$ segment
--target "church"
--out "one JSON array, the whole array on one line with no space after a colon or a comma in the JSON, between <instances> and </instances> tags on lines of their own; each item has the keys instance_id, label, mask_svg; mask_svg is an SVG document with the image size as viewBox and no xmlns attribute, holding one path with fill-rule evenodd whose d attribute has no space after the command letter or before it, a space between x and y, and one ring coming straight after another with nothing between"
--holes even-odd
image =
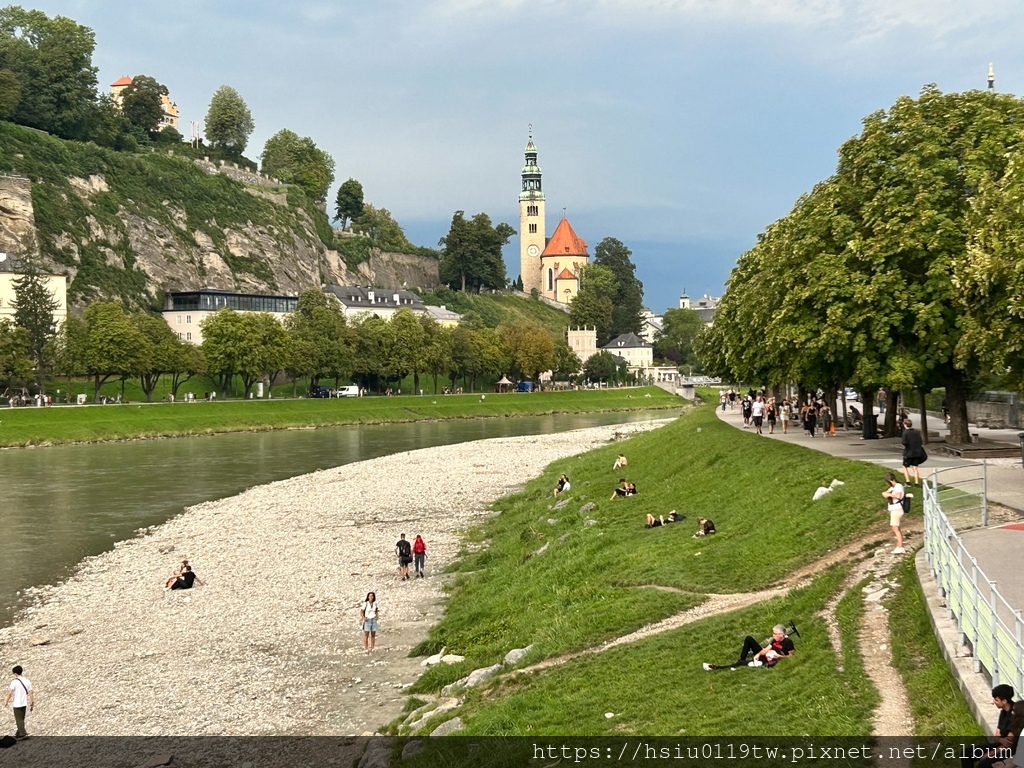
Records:
<instances>
[{"instance_id":1,"label":"church","mask_svg":"<svg viewBox=\"0 0 1024 768\"><path fill-rule=\"evenodd\" d=\"M521 276L524 292L531 293L534 288L544 297L567 305L578 292L580 285L579 273L581 267L589 262L587 243L577 235L564 215L550 238L546 238L545 205L541 170L538 164L538 153L532 138L532 126L525 152L525 164L522 171L522 188L519 196L520 218L519 228Z\"/></svg>"}]
</instances>

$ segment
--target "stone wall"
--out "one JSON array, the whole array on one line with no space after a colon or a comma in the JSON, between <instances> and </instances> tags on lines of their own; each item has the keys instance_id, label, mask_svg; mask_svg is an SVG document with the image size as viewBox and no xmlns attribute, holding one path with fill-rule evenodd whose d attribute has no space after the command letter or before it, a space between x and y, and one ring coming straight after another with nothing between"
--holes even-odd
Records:
<instances>
[{"instance_id":1,"label":"stone wall","mask_svg":"<svg viewBox=\"0 0 1024 768\"><path fill-rule=\"evenodd\" d=\"M34 221L34 212L31 194L31 181L25 177L4 175L0 174L0 252L13 253L21 253L22 245L35 230Z\"/></svg>"},{"instance_id":2,"label":"stone wall","mask_svg":"<svg viewBox=\"0 0 1024 768\"><path fill-rule=\"evenodd\" d=\"M222 174L242 183L262 187L282 188L286 185L278 180L258 172L254 172L235 163L222 160L215 162L205 157L201 160L195 158L193 162L208 174Z\"/></svg>"},{"instance_id":3,"label":"stone wall","mask_svg":"<svg viewBox=\"0 0 1024 768\"><path fill-rule=\"evenodd\" d=\"M430 257L413 254L382 252L376 249L371 249L370 259L357 266L358 283L391 290L406 288L410 290L423 289L427 290L435 288L439 285L439 260Z\"/></svg>"}]
</instances>

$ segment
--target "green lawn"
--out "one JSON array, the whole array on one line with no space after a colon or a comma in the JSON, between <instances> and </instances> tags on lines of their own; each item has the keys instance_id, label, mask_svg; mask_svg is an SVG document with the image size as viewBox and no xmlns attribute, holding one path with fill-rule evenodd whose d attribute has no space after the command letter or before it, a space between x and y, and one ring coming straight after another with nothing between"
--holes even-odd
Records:
<instances>
[{"instance_id":1,"label":"green lawn","mask_svg":"<svg viewBox=\"0 0 1024 768\"><path fill-rule=\"evenodd\" d=\"M503 417L557 413L681 408L685 402L661 389L653 387L521 394L487 394L483 400L481 395L372 397L320 400L292 399L286 400L140 404L39 408L0 408L0 447L53 444L166 436L178 436L227 432L460 418Z\"/></svg>"},{"instance_id":2,"label":"green lawn","mask_svg":"<svg viewBox=\"0 0 1024 768\"><path fill-rule=\"evenodd\" d=\"M886 527L875 502L881 467L837 458L740 431L719 421L710 407L703 407L660 429L552 465L525 489L496 503L497 515L470 532L451 587L444 617L414 654L434 653L442 647L468 658L461 665L432 667L413 685L413 692L434 692L477 668L499 662L509 649L534 645L523 665L591 647L704 602L708 594L758 590L783 580L796 569L873 529L883 533ZM468 735L646 735L855 736L871 733L871 715L880 698L866 675L857 630L865 607L860 584L848 591L837 604L836 618L843 643L842 660L832 650L821 611L841 587L848 562L819 575L807 588L739 610L717 615L595 655L586 655L526 676L504 675L495 684L467 691L465 705L425 725L420 734L458 713ZM912 666L928 667L911 692L919 703L950 696L950 677L916 606L900 604L912 617L893 637L898 666L912 651ZM747 633L764 639L773 625L791 620L800 627L796 657L771 670L703 671L701 662L730 662ZM967 709L961 701L940 706L942 724L922 720L920 734L973 732L968 721L953 718ZM572 480L571 503L557 510L550 491L562 471ZM688 515L684 523L646 530L644 514L666 515L673 508ZM692 539L698 514L714 519L719 531L713 538ZM636 498L609 499L620 474L637 483ZM814 488L837 477L846 483L818 502L811 501ZM611 469L619 449L630 459L625 473ZM914 583L900 592L913 595Z\"/></svg>"}]
</instances>

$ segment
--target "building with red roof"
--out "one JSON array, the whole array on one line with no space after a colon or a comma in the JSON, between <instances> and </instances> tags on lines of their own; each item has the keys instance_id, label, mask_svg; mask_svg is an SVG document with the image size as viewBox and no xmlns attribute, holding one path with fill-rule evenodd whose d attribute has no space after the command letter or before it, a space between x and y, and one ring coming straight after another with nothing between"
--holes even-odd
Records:
<instances>
[{"instance_id":1,"label":"building with red roof","mask_svg":"<svg viewBox=\"0 0 1024 768\"><path fill-rule=\"evenodd\" d=\"M179 121L179 110L176 104L165 94L161 94L161 101L162 112L161 123L161 127L166 126L170 126L177 130ZM114 102L120 107L122 103L123 95L123 91L132 84L133 78L129 76L122 76L110 85L111 96Z\"/></svg>"}]
</instances>

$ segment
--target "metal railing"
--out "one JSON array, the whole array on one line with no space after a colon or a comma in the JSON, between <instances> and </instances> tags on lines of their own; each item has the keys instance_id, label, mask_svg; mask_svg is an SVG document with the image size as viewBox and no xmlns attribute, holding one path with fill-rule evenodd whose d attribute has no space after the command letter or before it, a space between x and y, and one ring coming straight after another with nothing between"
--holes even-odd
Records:
<instances>
[{"instance_id":1,"label":"metal railing","mask_svg":"<svg viewBox=\"0 0 1024 768\"><path fill-rule=\"evenodd\" d=\"M1011 607L965 546L957 528L978 527L971 519L987 522L987 505L985 499L986 468L983 463L972 476L962 468L937 470L923 483L924 551L951 618L958 624L960 644L967 643L972 647L975 672L986 671L993 685L1008 683L1018 691L1024 690L1024 621L1020 611ZM960 524L956 527L942 507L946 504ZM940 482L941 473L950 473L949 482Z\"/></svg>"}]
</instances>

